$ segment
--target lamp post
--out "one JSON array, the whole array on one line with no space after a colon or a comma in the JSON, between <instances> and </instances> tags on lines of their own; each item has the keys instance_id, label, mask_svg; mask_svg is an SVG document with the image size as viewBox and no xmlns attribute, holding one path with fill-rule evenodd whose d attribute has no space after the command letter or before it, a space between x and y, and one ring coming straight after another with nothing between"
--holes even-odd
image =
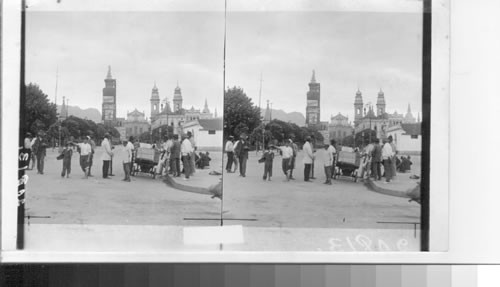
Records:
<instances>
[{"instance_id":1,"label":"lamp post","mask_svg":"<svg viewBox=\"0 0 500 287\"><path fill-rule=\"evenodd\" d=\"M371 143L372 139L371 140L372 128L371 121L372 119L370 111L372 111L373 106L372 105L370 102L365 105L365 111L367 106L368 108L368 113L367 113L369 120L369 143Z\"/></svg>"}]
</instances>

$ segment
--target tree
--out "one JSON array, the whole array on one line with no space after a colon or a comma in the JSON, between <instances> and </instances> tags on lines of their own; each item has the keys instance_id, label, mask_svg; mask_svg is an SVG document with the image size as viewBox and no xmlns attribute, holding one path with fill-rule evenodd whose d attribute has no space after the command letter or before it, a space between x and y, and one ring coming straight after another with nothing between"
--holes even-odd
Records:
<instances>
[{"instance_id":1,"label":"tree","mask_svg":"<svg viewBox=\"0 0 500 287\"><path fill-rule=\"evenodd\" d=\"M253 104L252 100L244 93L243 89L236 86L225 91L224 100L224 137L226 140L228 136L233 135L237 137L242 133L252 133L254 129L258 127L261 122L261 117L259 108Z\"/></svg>"},{"instance_id":2,"label":"tree","mask_svg":"<svg viewBox=\"0 0 500 287\"><path fill-rule=\"evenodd\" d=\"M23 115L25 118L25 123L27 131L31 132L32 134L36 134L40 131L47 131L53 124L57 122L57 109L55 104L49 102L48 97L36 84L30 83L25 88L25 103Z\"/></svg>"}]
</instances>

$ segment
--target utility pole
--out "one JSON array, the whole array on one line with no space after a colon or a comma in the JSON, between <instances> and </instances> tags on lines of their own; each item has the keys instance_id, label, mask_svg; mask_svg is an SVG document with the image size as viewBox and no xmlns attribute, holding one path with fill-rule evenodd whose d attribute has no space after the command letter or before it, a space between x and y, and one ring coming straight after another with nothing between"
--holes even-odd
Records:
<instances>
[{"instance_id":1,"label":"utility pole","mask_svg":"<svg viewBox=\"0 0 500 287\"><path fill-rule=\"evenodd\" d=\"M262 116L261 105L262 86L262 73L261 71L260 80L259 97L259 112L260 116ZM262 123L262 148L264 151L264 125L266 124ZM257 145L257 153L259 149ZM264 116L265 118L265 115Z\"/></svg>"}]
</instances>

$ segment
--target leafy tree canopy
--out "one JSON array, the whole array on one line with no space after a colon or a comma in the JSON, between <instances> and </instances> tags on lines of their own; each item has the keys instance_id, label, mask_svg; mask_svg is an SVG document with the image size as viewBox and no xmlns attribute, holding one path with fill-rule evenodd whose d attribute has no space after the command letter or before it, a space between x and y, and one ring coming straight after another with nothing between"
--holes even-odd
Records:
<instances>
[{"instance_id":1,"label":"leafy tree canopy","mask_svg":"<svg viewBox=\"0 0 500 287\"><path fill-rule=\"evenodd\" d=\"M233 87L225 91L224 100L224 137L226 138L231 135L232 135L238 138L241 133L251 134L253 130L259 126L261 122L260 110L244 92L240 87Z\"/></svg>"},{"instance_id":2,"label":"leafy tree canopy","mask_svg":"<svg viewBox=\"0 0 500 287\"><path fill-rule=\"evenodd\" d=\"M25 121L25 129L30 132L34 135L41 131L47 131L57 120L57 109L55 103L50 103L48 97L40 88L37 84L29 83L25 88L25 103L23 116Z\"/></svg>"}]
</instances>

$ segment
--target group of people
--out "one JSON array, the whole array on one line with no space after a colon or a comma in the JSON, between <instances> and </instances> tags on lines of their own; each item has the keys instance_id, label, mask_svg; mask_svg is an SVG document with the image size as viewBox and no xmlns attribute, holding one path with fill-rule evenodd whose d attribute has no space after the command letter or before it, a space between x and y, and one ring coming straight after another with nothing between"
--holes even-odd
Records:
<instances>
[{"instance_id":1,"label":"group of people","mask_svg":"<svg viewBox=\"0 0 500 287\"><path fill-rule=\"evenodd\" d=\"M96 148L96 144L90 135L83 137L80 141L66 140L60 150L56 160L62 160L62 165L61 178L69 178L71 173L72 158L75 148L79 155L79 164L84 174L83 178L87 179L92 176L92 168L94 161L94 156ZM24 141L24 148L29 150L32 164L29 168L31 171L36 166L38 174L44 174L44 165L46 154L46 150L49 145L44 132L40 131L34 139L28 131ZM103 150L101 158L102 162L102 177L105 179L110 179L110 176L114 176L113 171L113 165L114 147L111 142L111 135L106 133L101 143ZM130 137L129 141L124 141L122 151L124 152L123 165L125 176L124 181L130 181L130 173L134 147L133 142L134 138Z\"/></svg>"},{"instance_id":2,"label":"group of people","mask_svg":"<svg viewBox=\"0 0 500 287\"><path fill-rule=\"evenodd\" d=\"M165 172L174 177L180 177L184 173L184 180L189 180L189 178L195 174L195 167L202 169L208 166L210 161L209 152L196 154L197 147L191 132L189 130L184 137L179 142L179 135L177 134L167 136L167 140L159 145L161 153L159 168L159 174L161 175ZM182 170L181 167L181 160L182 162Z\"/></svg>"},{"instance_id":3,"label":"group of people","mask_svg":"<svg viewBox=\"0 0 500 287\"><path fill-rule=\"evenodd\" d=\"M246 167L248 158L248 154L250 149L250 145L248 141L248 136L245 134L241 134L239 140L235 140L234 136L229 136L228 140L225 147L225 152L227 155L226 173L235 173L239 170L239 175L242 177L246 177ZM232 169L234 164L234 170Z\"/></svg>"},{"instance_id":4,"label":"group of people","mask_svg":"<svg viewBox=\"0 0 500 287\"><path fill-rule=\"evenodd\" d=\"M264 164L263 180L271 181L272 175L273 163L275 156L274 150L278 150L282 158L281 163L281 167L286 181L295 180L293 172L296 168L296 161L299 150L298 145L291 139L287 139L279 146L271 144L267 145L264 150L262 156L258 161ZM225 152L227 156L226 173L233 173L239 170L241 178L246 176L246 165L248 158L248 154L250 147L246 134L242 134L236 142L233 136L229 136L225 146ZM312 138L308 135L302 147L304 154L302 161L304 165L304 182L310 182L314 178L314 165L316 154L312 142ZM333 164L336 152L334 139L330 144L325 146L326 152L328 158L324 160L325 168L325 173L328 177L324 184L331 184L331 174L333 170Z\"/></svg>"},{"instance_id":5,"label":"group of people","mask_svg":"<svg viewBox=\"0 0 500 287\"><path fill-rule=\"evenodd\" d=\"M392 181L396 175L396 171L405 172L411 169L411 165L410 156L398 158L398 151L391 135L387 139L383 140L382 144L380 144L380 140L376 138L372 140L372 142L366 146L362 154L363 156L363 161L360 168L361 172L361 177L369 177L376 181L380 180L385 176L385 182L388 183ZM383 173L380 171L383 165Z\"/></svg>"},{"instance_id":6,"label":"group of people","mask_svg":"<svg viewBox=\"0 0 500 287\"><path fill-rule=\"evenodd\" d=\"M376 181L381 180L385 177L385 183L391 182L396 175L396 171L405 172L411 169L411 162L409 156L399 158L397 155L398 151L391 135L380 144L380 140L376 138L364 148L360 155L362 159L359 167L358 174L361 178L370 177ZM296 143L291 139L287 139L280 145L276 145L270 144L266 146L258 162L263 164L263 180L271 181L273 168L273 162L276 155L274 150L278 150L281 157L281 168L285 177L285 181L294 180L293 172L296 167L296 160L299 149ZM233 173L239 170L241 176L246 177L246 163L248 159L248 152L250 149L246 134L242 134L237 142L231 135L225 145L225 152L227 156L226 173ZM324 183L329 185L333 184L331 180L336 172L337 148L335 140L331 140L329 143L324 145L324 152L320 153L320 162L322 162L326 179ZM302 147L303 155L302 162L304 166L304 182L310 182L314 177L314 165L317 153L311 141L311 137L307 136ZM359 150L352 150L355 154Z\"/></svg>"}]
</instances>

